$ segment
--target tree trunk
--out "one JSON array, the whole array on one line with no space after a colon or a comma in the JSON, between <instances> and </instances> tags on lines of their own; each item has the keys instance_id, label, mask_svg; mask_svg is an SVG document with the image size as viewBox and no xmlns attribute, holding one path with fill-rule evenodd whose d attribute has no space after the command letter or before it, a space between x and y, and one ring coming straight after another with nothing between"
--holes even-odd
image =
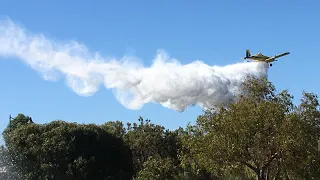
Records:
<instances>
[{"instance_id":1,"label":"tree trunk","mask_svg":"<svg viewBox=\"0 0 320 180\"><path fill-rule=\"evenodd\" d=\"M259 170L258 178L256 179L261 180L266 180L265 176L265 172L263 170Z\"/></svg>"},{"instance_id":2,"label":"tree trunk","mask_svg":"<svg viewBox=\"0 0 320 180\"><path fill-rule=\"evenodd\" d=\"M261 176L259 175L257 179L260 180L266 180L264 176L263 175Z\"/></svg>"}]
</instances>

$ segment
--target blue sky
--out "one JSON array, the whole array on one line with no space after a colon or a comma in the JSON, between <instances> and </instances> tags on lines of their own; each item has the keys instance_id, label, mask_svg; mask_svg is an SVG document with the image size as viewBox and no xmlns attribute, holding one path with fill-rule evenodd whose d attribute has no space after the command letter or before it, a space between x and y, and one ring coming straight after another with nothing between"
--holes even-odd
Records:
<instances>
[{"instance_id":1,"label":"blue sky","mask_svg":"<svg viewBox=\"0 0 320 180\"><path fill-rule=\"evenodd\" d=\"M184 64L197 60L201 60L210 65L226 65L240 62L247 48L253 53L260 52L267 55L273 55L290 50L290 55L278 61L269 71L269 79L275 84L278 89L287 89L299 100L302 90L318 93L317 72L320 61L316 55L319 50L320 14L318 10L320 3L316 1L255 1L251 0L241 1L192 1L143 1L139 0L135 1L77 1L71 0L67 1L53 0L49 1L31 0L27 1L7 0L0 0L0 16L7 16L26 27L31 32L42 33L51 38L65 41L75 40L84 44L91 50L100 52L104 56L115 56L120 57L125 54L138 56L146 66L151 64L156 52L160 48L165 49L169 54ZM63 79L56 82L44 81L39 74L17 59L12 58L8 59L0 58L0 81L2 88L0 95L0 129L3 130L7 124L9 114L15 115L20 112L33 117L34 121L41 123L49 122L56 119L82 123L101 123L111 120L120 120L126 122L136 122L138 115L150 119L155 123L163 125L167 128L174 129L180 126L184 127L189 122L194 122L196 117L203 112L198 106L192 107L181 113L165 108L158 104L145 104L141 110L130 110L125 108L116 100L111 91L103 88L93 96L87 97L78 96L67 87Z\"/></svg>"}]
</instances>

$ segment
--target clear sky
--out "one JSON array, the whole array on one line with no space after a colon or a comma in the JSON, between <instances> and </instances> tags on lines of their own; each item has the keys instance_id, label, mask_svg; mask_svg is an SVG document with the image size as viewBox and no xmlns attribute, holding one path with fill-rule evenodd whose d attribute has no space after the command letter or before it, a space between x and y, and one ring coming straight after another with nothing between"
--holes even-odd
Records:
<instances>
[{"instance_id":1,"label":"clear sky","mask_svg":"<svg viewBox=\"0 0 320 180\"><path fill-rule=\"evenodd\" d=\"M0 15L9 17L14 21L21 24L31 32L44 34L48 37L64 41L74 40L84 44L91 50L105 56L115 56L120 57L126 54L138 56L146 66L151 64L156 52L160 48L164 49L172 56L184 64L197 60L201 60L210 65L226 65L240 62L247 48L253 53L261 53L269 55L290 51L290 55L276 62L273 67L269 69L269 79L275 84L278 89L287 89L299 100L302 90L318 93L319 86L317 82L318 69L320 60L317 55L320 49L320 19L319 2L314 0L304 1L293 0L277 1L255 1L251 0L241 1L234 0L218 1L171 1L167 0L159 1L128 1L119 0L115 1L101 0L92 1L58 0L45 1L35 0L24 1L10 0L0 0ZM0 129L3 130L7 124L9 114L15 115L20 112L33 117L35 122L43 123L58 119L74 122L85 123L101 123L111 120L120 120L126 122L136 122L138 116L151 119L155 123L163 125L167 128L174 129L180 126L185 127L188 122L194 122L196 118L203 111L197 106L188 108L185 112L180 113L166 108L158 104L145 104L141 110L130 110L125 108L116 100L111 91L103 88L93 96L87 97L79 96L68 88L62 78L58 82L44 81L39 74L17 59L7 59L0 57L0 82L1 86L0 101Z\"/></svg>"}]
</instances>

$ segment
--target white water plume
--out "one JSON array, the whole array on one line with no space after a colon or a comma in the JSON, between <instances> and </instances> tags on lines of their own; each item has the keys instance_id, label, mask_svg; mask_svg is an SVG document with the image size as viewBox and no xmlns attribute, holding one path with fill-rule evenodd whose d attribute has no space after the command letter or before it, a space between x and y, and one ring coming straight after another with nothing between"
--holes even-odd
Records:
<instances>
[{"instance_id":1,"label":"white water plume","mask_svg":"<svg viewBox=\"0 0 320 180\"><path fill-rule=\"evenodd\" d=\"M120 60L103 58L97 53L93 53L88 50L85 45L75 42L59 42L48 38L41 34L30 33L26 29L9 19L0 20L0 56L5 57L15 57L28 64L32 68L40 72L46 80L57 80L58 75L63 75L66 79L66 83L73 91L82 96L88 96L92 95L99 90L100 85L104 84L106 88L110 88L114 89L115 95L119 102L127 108L136 110L142 108L143 105L150 102L159 103L163 106L181 112L185 110L188 106L197 104L204 108L208 108L223 104L227 102L239 93L239 87L245 77L249 75L259 77L263 77L267 75L268 64L264 63L240 63L224 66L210 66L200 61L196 61L184 65L161 50L157 52L153 64L149 67L145 67L135 61L133 57L124 57Z\"/></svg>"}]
</instances>

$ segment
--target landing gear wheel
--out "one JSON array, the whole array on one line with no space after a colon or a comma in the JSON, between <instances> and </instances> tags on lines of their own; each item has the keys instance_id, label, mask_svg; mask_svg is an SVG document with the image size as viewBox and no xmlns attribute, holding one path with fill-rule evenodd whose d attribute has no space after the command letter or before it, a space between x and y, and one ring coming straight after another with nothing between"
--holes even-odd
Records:
<instances>
[{"instance_id":1,"label":"landing gear wheel","mask_svg":"<svg viewBox=\"0 0 320 180\"><path fill-rule=\"evenodd\" d=\"M270 68L272 65L273 64L270 64Z\"/></svg>"}]
</instances>

